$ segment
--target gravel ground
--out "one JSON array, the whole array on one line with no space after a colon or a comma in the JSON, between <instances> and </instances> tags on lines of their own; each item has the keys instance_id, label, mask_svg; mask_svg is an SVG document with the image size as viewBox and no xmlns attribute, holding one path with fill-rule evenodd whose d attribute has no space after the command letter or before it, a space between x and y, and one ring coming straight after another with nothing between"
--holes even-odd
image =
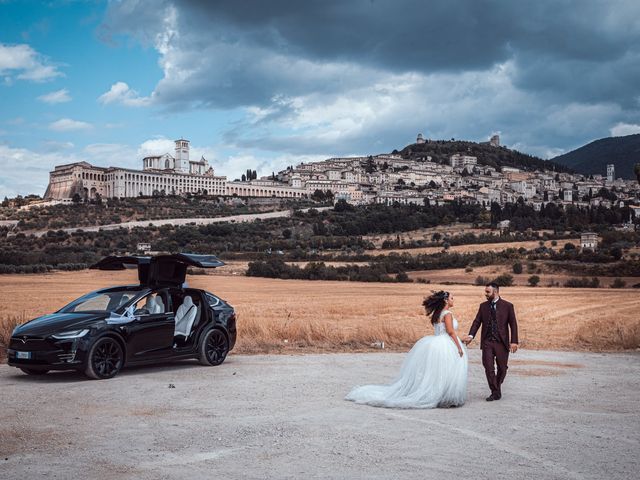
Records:
<instances>
[{"instance_id":1,"label":"gravel ground","mask_svg":"<svg viewBox=\"0 0 640 480\"><path fill-rule=\"evenodd\" d=\"M404 355L384 353L283 356L230 356L222 366L206 368L192 362L126 370L110 381L89 381L74 373L53 373L41 378L29 377L6 365L0 366L0 457L0 470L7 479L60 478L192 479L207 478L358 478L377 479L404 478L449 479L477 478L510 479L635 479L640 466L640 355L523 351L513 355L501 402L484 402L487 391L478 350L470 350L469 402L461 408L428 410L397 410L374 408L343 401L343 397L354 384L387 382L397 371Z\"/></svg>"}]
</instances>

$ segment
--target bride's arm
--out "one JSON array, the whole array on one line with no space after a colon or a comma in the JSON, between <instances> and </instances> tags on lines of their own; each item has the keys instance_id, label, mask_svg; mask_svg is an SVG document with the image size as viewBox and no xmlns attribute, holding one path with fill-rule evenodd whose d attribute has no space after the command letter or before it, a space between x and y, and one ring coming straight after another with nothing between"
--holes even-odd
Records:
<instances>
[{"instance_id":1,"label":"bride's arm","mask_svg":"<svg viewBox=\"0 0 640 480\"><path fill-rule=\"evenodd\" d=\"M447 334L449 335L457 347L458 348L458 352L461 357L463 356L463 350L459 342L457 335L453 326L453 317L451 313L447 313L444 317L445 326Z\"/></svg>"}]
</instances>

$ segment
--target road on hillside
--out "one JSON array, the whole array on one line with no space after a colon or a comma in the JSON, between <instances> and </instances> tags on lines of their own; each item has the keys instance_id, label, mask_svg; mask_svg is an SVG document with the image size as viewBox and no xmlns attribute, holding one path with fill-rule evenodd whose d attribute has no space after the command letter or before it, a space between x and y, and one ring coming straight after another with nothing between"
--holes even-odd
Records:
<instances>
[{"instance_id":1,"label":"road on hillside","mask_svg":"<svg viewBox=\"0 0 640 480\"><path fill-rule=\"evenodd\" d=\"M342 400L353 384L389 382L398 370L405 355L391 353L259 356L232 355L220 367L204 367L194 362L128 369L109 381L90 381L75 373L51 373L43 377L28 377L12 367L0 364L0 467L4 478L19 479L47 478L192 479L206 478L281 479L323 478L360 479L546 479L625 480L636 477L640 467L640 418L638 414L640 383L640 354L597 354L522 350L512 356L501 402L486 402L487 389L478 349L471 349L470 357L468 402L455 409L407 410L371 408Z\"/></svg>"},{"instance_id":2,"label":"road on hillside","mask_svg":"<svg viewBox=\"0 0 640 480\"><path fill-rule=\"evenodd\" d=\"M285 210L263 213L234 215L230 216L216 217L174 218L151 220L137 221L133 221L97 226L91 226L61 229L63 232L70 233L81 230L83 231L94 232L102 230L112 230L122 228L130 229L136 227L146 227L150 225L156 226L169 225L176 225L178 226L191 224L202 225L217 223L232 222L240 223L245 222L251 222L259 219L262 220L275 218L290 217L294 210ZM23 232L28 235L32 234L39 237L44 235L50 230L28 231ZM331 209L334 207L319 207L315 210L321 211ZM300 210L306 213L310 208Z\"/></svg>"}]
</instances>

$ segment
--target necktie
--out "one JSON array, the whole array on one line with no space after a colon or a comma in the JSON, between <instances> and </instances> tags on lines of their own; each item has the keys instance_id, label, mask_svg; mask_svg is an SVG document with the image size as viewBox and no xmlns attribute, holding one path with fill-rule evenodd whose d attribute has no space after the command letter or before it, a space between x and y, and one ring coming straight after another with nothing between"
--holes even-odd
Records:
<instances>
[{"instance_id":1,"label":"necktie","mask_svg":"<svg viewBox=\"0 0 640 480\"><path fill-rule=\"evenodd\" d=\"M491 302L491 334L495 340L499 340L497 329L497 309L496 302Z\"/></svg>"}]
</instances>

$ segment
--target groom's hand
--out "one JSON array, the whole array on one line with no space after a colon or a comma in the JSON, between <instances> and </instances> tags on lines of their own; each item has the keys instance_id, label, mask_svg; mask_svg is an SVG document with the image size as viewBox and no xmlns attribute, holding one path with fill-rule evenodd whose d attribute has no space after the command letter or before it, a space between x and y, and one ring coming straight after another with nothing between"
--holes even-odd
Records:
<instances>
[{"instance_id":1,"label":"groom's hand","mask_svg":"<svg viewBox=\"0 0 640 480\"><path fill-rule=\"evenodd\" d=\"M518 349L518 344L514 343L511 343L510 345L510 349L511 353L515 353Z\"/></svg>"},{"instance_id":2,"label":"groom's hand","mask_svg":"<svg viewBox=\"0 0 640 480\"><path fill-rule=\"evenodd\" d=\"M468 335L462 340L467 346L472 340L474 338Z\"/></svg>"}]
</instances>

